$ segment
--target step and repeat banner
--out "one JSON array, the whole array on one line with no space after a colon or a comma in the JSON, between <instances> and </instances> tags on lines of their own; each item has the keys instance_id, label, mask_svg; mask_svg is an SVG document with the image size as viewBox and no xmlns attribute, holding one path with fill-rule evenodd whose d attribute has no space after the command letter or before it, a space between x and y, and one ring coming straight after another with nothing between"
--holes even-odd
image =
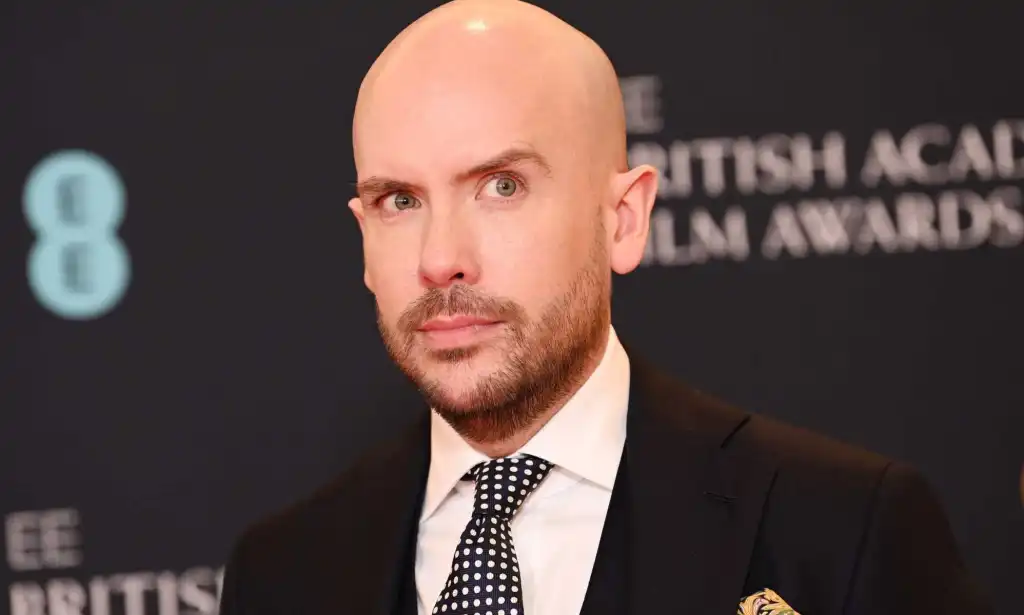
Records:
<instances>
[{"instance_id":1,"label":"step and repeat banner","mask_svg":"<svg viewBox=\"0 0 1024 615\"><path fill-rule=\"evenodd\" d=\"M360 236L346 205L355 177L350 150L350 119L361 75L394 34L433 4L424 2L79 2L32 0L9 6L3 25L6 66L0 207L3 342L0 483L2 609L14 615L194 615L215 613L226 553L243 526L307 493L410 420L418 399L386 357L375 327L372 299L362 285ZM736 404L908 461L924 471L943 499L964 555L1003 615L1020 612L1017 594L1024 571L1024 386L1020 356L1024 343L1024 81L1020 77L1019 31L1024 7L1008 0L965 3L788 0L669 3L541 3L598 40L621 74L633 163L656 165L663 179L645 262L633 275L616 278L615 321L621 337L677 376Z\"/></svg>"}]
</instances>

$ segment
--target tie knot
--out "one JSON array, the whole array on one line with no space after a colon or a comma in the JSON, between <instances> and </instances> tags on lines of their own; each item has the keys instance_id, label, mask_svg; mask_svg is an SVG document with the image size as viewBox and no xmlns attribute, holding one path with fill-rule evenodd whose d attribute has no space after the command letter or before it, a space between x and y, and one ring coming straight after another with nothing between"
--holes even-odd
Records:
<instances>
[{"instance_id":1,"label":"tie knot","mask_svg":"<svg viewBox=\"0 0 1024 615\"><path fill-rule=\"evenodd\" d=\"M474 516L492 516L508 520L512 518L527 497L549 473L551 464L540 458L526 454L518 454L513 456L490 460L476 465L468 472L476 484L475 493Z\"/></svg>"}]
</instances>

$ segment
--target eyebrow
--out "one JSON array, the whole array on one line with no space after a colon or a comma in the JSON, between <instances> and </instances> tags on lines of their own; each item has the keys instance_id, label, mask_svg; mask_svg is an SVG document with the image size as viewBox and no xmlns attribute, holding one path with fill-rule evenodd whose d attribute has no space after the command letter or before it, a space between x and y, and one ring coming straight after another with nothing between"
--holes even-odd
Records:
<instances>
[{"instance_id":1,"label":"eyebrow","mask_svg":"<svg viewBox=\"0 0 1024 615\"><path fill-rule=\"evenodd\" d=\"M551 167L545 158L531 147L512 147L454 176L451 183L458 184L474 177L485 175L513 166L525 163L529 163L538 167L548 176L551 172ZM419 187L409 182L385 177L373 176L355 184L355 189L360 196L376 195L399 191L417 191Z\"/></svg>"}]
</instances>

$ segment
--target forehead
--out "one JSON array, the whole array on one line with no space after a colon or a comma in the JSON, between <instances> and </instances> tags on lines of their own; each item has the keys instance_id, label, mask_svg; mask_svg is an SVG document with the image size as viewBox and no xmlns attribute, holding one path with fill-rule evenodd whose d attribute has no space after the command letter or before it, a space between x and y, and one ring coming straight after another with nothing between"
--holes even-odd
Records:
<instances>
[{"instance_id":1,"label":"forehead","mask_svg":"<svg viewBox=\"0 0 1024 615\"><path fill-rule=\"evenodd\" d=\"M555 166L564 161L565 154L573 148L572 120L565 112L565 98L534 69L507 56L502 58L483 58L431 63L428 67L397 67L375 82L355 125L355 145L356 163L360 176L380 174L396 175L453 174L511 147L529 146L543 155Z\"/></svg>"}]
</instances>

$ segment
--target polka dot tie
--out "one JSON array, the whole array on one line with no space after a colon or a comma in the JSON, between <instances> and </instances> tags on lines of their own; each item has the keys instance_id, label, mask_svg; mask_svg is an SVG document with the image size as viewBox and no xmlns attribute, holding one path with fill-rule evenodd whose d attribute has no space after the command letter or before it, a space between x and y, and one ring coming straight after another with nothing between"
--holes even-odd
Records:
<instances>
[{"instance_id":1,"label":"polka dot tie","mask_svg":"<svg viewBox=\"0 0 1024 615\"><path fill-rule=\"evenodd\" d=\"M523 600L517 556L512 543L510 521L523 502L548 474L551 465L540 458L525 454L492 460L478 464L466 475L476 482L473 516L462 534L453 559L452 570L433 610L433 614L454 615L524 615L522 604Z\"/></svg>"}]
</instances>

